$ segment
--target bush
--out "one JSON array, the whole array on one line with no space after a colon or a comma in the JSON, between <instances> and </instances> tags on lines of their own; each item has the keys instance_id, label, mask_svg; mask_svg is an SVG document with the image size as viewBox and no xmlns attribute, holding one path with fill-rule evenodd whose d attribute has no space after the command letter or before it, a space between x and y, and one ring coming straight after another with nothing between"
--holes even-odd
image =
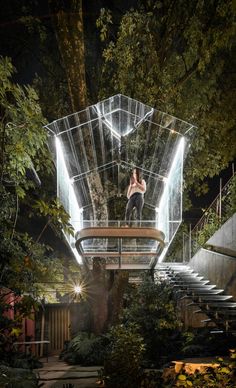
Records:
<instances>
[{"instance_id":1,"label":"bush","mask_svg":"<svg viewBox=\"0 0 236 388\"><path fill-rule=\"evenodd\" d=\"M145 343L145 351L143 363L143 366L148 367L159 367L174 357L181 347L181 342L180 333L181 323L178 319L176 306L173 297L173 291L167 283L158 279L157 278L155 284L149 277L144 277L143 281L136 289L131 296L129 303L124 313L124 322L137 324L139 328L139 332Z\"/></svg>"},{"instance_id":2,"label":"bush","mask_svg":"<svg viewBox=\"0 0 236 388\"><path fill-rule=\"evenodd\" d=\"M197 328L190 331L184 332L182 334L182 346L181 351L179 354L180 357L202 357L215 356L220 354L221 356L228 355L228 348L236 346L236 338L228 333L226 334L222 333L217 335L217 341L215 335L216 334L210 334L208 328Z\"/></svg>"},{"instance_id":3,"label":"bush","mask_svg":"<svg viewBox=\"0 0 236 388\"><path fill-rule=\"evenodd\" d=\"M79 364L88 366L91 365L103 365L105 352L106 352L106 348L109 342L107 336L96 336L92 334L89 334L85 332L81 332L75 336L71 341L66 344L66 348L61 352L60 358L69 363L70 364Z\"/></svg>"},{"instance_id":4,"label":"bush","mask_svg":"<svg viewBox=\"0 0 236 388\"><path fill-rule=\"evenodd\" d=\"M144 350L144 344L143 339L138 333L138 329L136 325L132 324L127 327L121 325L114 327L110 330L110 341L111 341L104 365L103 376L106 387L117 388L136 388L140 386L142 371L140 367Z\"/></svg>"},{"instance_id":5,"label":"bush","mask_svg":"<svg viewBox=\"0 0 236 388\"><path fill-rule=\"evenodd\" d=\"M9 367L4 365L0 365L0 387L19 388L35 388L39 387L38 381L39 381L37 377L33 372L26 369L14 368Z\"/></svg>"},{"instance_id":6,"label":"bush","mask_svg":"<svg viewBox=\"0 0 236 388\"><path fill-rule=\"evenodd\" d=\"M10 364L13 368L32 369L30 370L40 368L44 365L43 364L41 361L39 361L37 357L31 354L25 355L27 354L21 353L17 353L13 356L12 357L11 364Z\"/></svg>"}]
</instances>

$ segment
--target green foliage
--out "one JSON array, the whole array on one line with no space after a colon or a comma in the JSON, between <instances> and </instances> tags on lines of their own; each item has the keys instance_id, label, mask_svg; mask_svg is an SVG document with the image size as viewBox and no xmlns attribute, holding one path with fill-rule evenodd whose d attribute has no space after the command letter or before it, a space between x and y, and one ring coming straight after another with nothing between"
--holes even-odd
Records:
<instances>
[{"instance_id":1,"label":"green foliage","mask_svg":"<svg viewBox=\"0 0 236 388\"><path fill-rule=\"evenodd\" d=\"M47 134L43 126L46 122L42 115L37 96L33 88L29 86L22 87L12 82L11 78L14 72L14 68L8 58L0 58L0 101L2 117L0 124L0 177L1 183L5 182L14 185L19 198L24 198L28 189L35 186L33 182L28 180L26 176L26 170L34 167L37 172L50 172L52 168L52 164L47 147Z\"/></svg>"},{"instance_id":2,"label":"green foliage","mask_svg":"<svg viewBox=\"0 0 236 388\"><path fill-rule=\"evenodd\" d=\"M105 41L108 37L109 29L109 25L113 24L111 11L104 8L103 7L100 11L100 15L96 22L97 29L98 27L100 31L100 37L101 41Z\"/></svg>"},{"instance_id":3,"label":"green foliage","mask_svg":"<svg viewBox=\"0 0 236 388\"><path fill-rule=\"evenodd\" d=\"M194 186L196 193L200 194L207 191L207 184L200 184L207 177L211 177L217 174L235 158L236 143L234 114L235 110L235 91L230 87L235 81L235 74L230 70L235 62L234 50L235 42L235 31L233 1L220 0L216 2L212 0L194 1L181 0L176 3L170 0L164 1L141 1L137 7L126 12L121 19L116 36L112 35L103 52L104 63L102 72L103 76L103 85L99 96L103 98L116 93L121 93L137 99L157 108L198 125L198 129L192 138L192 143L185 171L185 184L188 189Z\"/></svg>"},{"instance_id":4,"label":"green foliage","mask_svg":"<svg viewBox=\"0 0 236 388\"><path fill-rule=\"evenodd\" d=\"M146 349L145 354L145 361L148 365L152 364L157 365L161 364L168 358L173 356L177 350L177 346L181 346L178 342L179 331L181 324L177 317L176 308L171 289L168 284L162 281L152 282L147 276L137 288L133 296L131 294L131 300L124 314L124 320L129 323L132 322L139 326L139 334L143 337Z\"/></svg>"},{"instance_id":5,"label":"green foliage","mask_svg":"<svg viewBox=\"0 0 236 388\"><path fill-rule=\"evenodd\" d=\"M205 219L203 227L197 232L196 237L196 241L199 246L203 246L207 241L220 227L222 225L236 212L236 175L231 180L228 187L226 192L222 195L221 199L221 203L222 213L221 217L219 216L214 207L207 209L204 213L204 219Z\"/></svg>"},{"instance_id":6,"label":"green foliage","mask_svg":"<svg viewBox=\"0 0 236 388\"><path fill-rule=\"evenodd\" d=\"M215 212L213 209L209 209L208 211L203 214L207 217L207 221L203 228L203 229L200 230L197 235L197 241L200 246L203 246L206 242L219 228L222 222L218 215Z\"/></svg>"},{"instance_id":7,"label":"green foliage","mask_svg":"<svg viewBox=\"0 0 236 388\"><path fill-rule=\"evenodd\" d=\"M26 369L15 368L11 368L4 365L0 365L0 386L2 387L27 388L35 388L39 387L39 383L37 376L33 372Z\"/></svg>"},{"instance_id":8,"label":"green foliage","mask_svg":"<svg viewBox=\"0 0 236 388\"><path fill-rule=\"evenodd\" d=\"M22 321L25 316L30 317L32 312L37 310L37 302L45 293L44 287L39 282L63 280L63 269L61 260L56 260L51 257L52 248L47 245L38 242L48 224L52 225L59 233L64 226L69 234L73 232L70 225L68 216L57 199L50 202L45 199L50 196L47 191L43 193L38 188L36 193L36 183L28 179L27 172L33 168L43 177L48 177L52 170L52 161L48 151L46 130L42 127L45 121L42 115L37 96L33 88L15 84L12 80L15 71L10 60L6 58L0 58L0 99L1 109L0 132L0 201L1 205L0 214L0 283L1 287L0 302L0 348L1 358L6 357L12 352L12 345L21 333ZM37 225L41 225L38 214L47 218L37 238L35 236L38 230ZM32 224L28 225L30 215L34 217ZM43 194L43 199L39 198Z\"/></svg>"},{"instance_id":9,"label":"green foliage","mask_svg":"<svg viewBox=\"0 0 236 388\"><path fill-rule=\"evenodd\" d=\"M217 342L214 334L209 334L208 328L197 328L199 329L194 329L182 332L182 339L181 343L180 356L185 358L196 357L210 357L217 354L226 355L228 354L228 349L235 345L235 341L233 337L222 334L223 335L219 336Z\"/></svg>"},{"instance_id":10,"label":"green foliage","mask_svg":"<svg viewBox=\"0 0 236 388\"><path fill-rule=\"evenodd\" d=\"M0 280L4 286L11 289L17 293L29 292L36 296L38 289L35 283L54 275L61 268L61 264L58 260L56 264L48 256L51 247L37 243L48 223L52 225L54 229L60 231L64 226L68 233L73 233L68 216L57 199L47 202L42 199L36 199L32 189L36 187L34 182L28 179L26 173L32 166L43 176L48 175L52 169L52 164L47 145L47 134L43 126L45 120L42 115L37 96L33 88L19 86L12 81L12 77L15 71L10 60L6 58L0 58L0 100L2 116L0 123L0 201L1 205L0 220L0 231L1 235L0 246L1 261L0 266L1 271ZM18 228L17 221L24 224L27 216L37 217L39 213L48 218L37 239ZM44 197L48 196L45 191Z\"/></svg>"},{"instance_id":11,"label":"green foliage","mask_svg":"<svg viewBox=\"0 0 236 388\"><path fill-rule=\"evenodd\" d=\"M65 233L73 235L74 233L74 229L70 223L70 221L69 223L70 218L69 214L66 212L59 199L57 198L56 198L47 203L41 199L37 200L33 206L33 208L37 210L40 215L48 218L47 226L48 225L54 226L54 230L57 232L63 230Z\"/></svg>"},{"instance_id":12,"label":"green foliage","mask_svg":"<svg viewBox=\"0 0 236 388\"><path fill-rule=\"evenodd\" d=\"M183 261L183 248L184 243L183 239L189 239L188 232L188 226L186 223L182 222L169 249L165 258L165 261L172 262L179 262ZM184 259L186 260L187 258L186 256Z\"/></svg>"},{"instance_id":13,"label":"green foliage","mask_svg":"<svg viewBox=\"0 0 236 388\"><path fill-rule=\"evenodd\" d=\"M97 336L83 332L82 332L77 335L68 343L66 347L59 357L70 364L79 364L88 366L91 365L103 365L106 349L109 341L106 336Z\"/></svg>"},{"instance_id":14,"label":"green foliage","mask_svg":"<svg viewBox=\"0 0 236 388\"><path fill-rule=\"evenodd\" d=\"M140 388L160 388L164 387L163 383L162 372L161 370L155 370L151 371L145 371L142 378L140 386Z\"/></svg>"},{"instance_id":15,"label":"green foliage","mask_svg":"<svg viewBox=\"0 0 236 388\"><path fill-rule=\"evenodd\" d=\"M216 359L216 363L220 366L216 367L209 367L205 372L201 372L197 371L192 374L188 374L184 371L184 367L172 382L172 387L186 387L203 388L207 387L218 388L231 388L235 387L236 383L236 361L235 363L236 356L235 351L231 351L229 360L225 360L221 358Z\"/></svg>"},{"instance_id":16,"label":"green foliage","mask_svg":"<svg viewBox=\"0 0 236 388\"><path fill-rule=\"evenodd\" d=\"M110 339L110 344L104 364L103 376L106 387L118 388L122 387L127 388L135 388L139 386L141 375L141 370L140 365L145 347L143 339L140 335L137 325L133 324L127 325L129 326L119 325L114 327L109 331Z\"/></svg>"},{"instance_id":17,"label":"green foliage","mask_svg":"<svg viewBox=\"0 0 236 388\"><path fill-rule=\"evenodd\" d=\"M236 175L232 178L228 191L226 201L227 201L226 208L227 218L228 218L234 214L235 212L236 214Z\"/></svg>"},{"instance_id":18,"label":"green foliage","mask_svg":"<svg viewBox=\"0 0 236 388\"><path fill-rule=\"evenodd\" d=\"M44 367L43 366L43 363L39 361L37 357L30 353L31 354L29 354L14 352L11 353L11 358L10 363L13 368L29 369L31 370Z\"/></svg>"}]
</instances>

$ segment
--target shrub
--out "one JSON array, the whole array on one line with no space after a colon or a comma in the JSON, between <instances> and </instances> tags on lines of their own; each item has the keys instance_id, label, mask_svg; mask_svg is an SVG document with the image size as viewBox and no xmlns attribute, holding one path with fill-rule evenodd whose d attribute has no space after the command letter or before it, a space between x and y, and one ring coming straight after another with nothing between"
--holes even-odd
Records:
<instances>
[{"instance_id":1,"label":"shrub","mask_svg":"<svg viewBox=\"0 0 236 388\"><path fill-rule=\"evenodd\" d=\"M223 333L217 335L217 341L215 335L216 334L210 334L208 328L200 328L194 329L182 333L182 346L180 354L179 353L180 357L205 357L219 355L228 355L228 348L236 346L236 338L229 333L225 334Z\"/></svg>"},{"instance_id":2,"label":"shrub","mask_svg":"<svg viewBox=\"0 0 236 388\"><path fill-rule=\"evenodd\" d=\"M35 388L39 387L38 381L39 383L39 381L37 377L33 372L26 369L14 368L8 367L4 365L0 365L0 387L19 388Z\"/></svg>"},{"instance_id":3,"label":"shrub","mask_svg":"<svg viewBox=\"0 0 236 388\"><path fill-rule=\"evenodd\" d=\"M144 344L143 339L138 332L137 325L132 324L127 327L121 324L110 329L110 344L105 361L103 370L105 385L106 387L117 388L123 387L124 388L136 388L140 386L142 371L140 367L144 350Z\"/></svg>"},{"instance_id":4,"label":"shrub","mask_svg":"<svg viewBox=\"0 0 236 388\"><path fill-rule=\"evenodd\" d=\"M106 352L106 348L108 344L108 338L105 336L96 336L92 334L89 334L85 332L81 332L75 336L67 345L65 349L64 349L59 357L70 364L93 365L103 365L105 352Z\"/></svg>"},{"instance_id":5,"label":"shrub","mask_svg":"<svg viewBox=\"0 0 236 388\"><path fill-rule=\"evenodd\" d=\"M133 323L138 325L140 334L143 339L145 344L144 365L150 367L159 366L171 359L181 347L180 328L182 323L178 320L177 311L173 297L172 290L169 285L165 282L157 279L155 284L150 278L145 277L142 283L137 288L130 299L130 302L124 314L124 321L128 323Z\"/></svg>"}]
</instances>

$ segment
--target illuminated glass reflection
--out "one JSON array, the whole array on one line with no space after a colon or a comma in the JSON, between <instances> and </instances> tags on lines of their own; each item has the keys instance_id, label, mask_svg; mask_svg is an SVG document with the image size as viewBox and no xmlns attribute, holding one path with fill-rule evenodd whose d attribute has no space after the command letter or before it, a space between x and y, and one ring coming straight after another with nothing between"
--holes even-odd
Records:
<instances>
[{"instance_id":1,"label":"illuminated glass reflection","mask_svg":"<svg viewBox=\"0 0 236 388\"><path fill-rule=\"evenodd\" d=\"M182 220L182 186L183 164L187 144L191 139L194 126L173 116L155 109L131 98L119 94L91 106L82 111L75 113L54 121L46 126L50 134L50 145L57 168L57 193L65 209L71 217L71 223L77 233L82 227L95 226L122 226L124 218L126 201L126 194L130 173L133 167L139 167L147 184L143 214L142 227L154 227L164 232L166 246L159 260L163 260L166 252ZM81 260L75 248L75 238L71 236L65 237L80 264ZM93 241L94 246L103 244L103 249L107 249L107 241ZM155 246L150 246L150 251L155 252Z\"/></svg>"}]
</instances>

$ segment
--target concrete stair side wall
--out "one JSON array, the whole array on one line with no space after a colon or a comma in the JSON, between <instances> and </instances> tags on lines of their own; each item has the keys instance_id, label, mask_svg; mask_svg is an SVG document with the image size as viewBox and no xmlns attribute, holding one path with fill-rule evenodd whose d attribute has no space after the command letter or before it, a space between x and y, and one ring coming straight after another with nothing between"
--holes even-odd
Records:
<instances>
[{"instance_id":1,"label":"concrete stair side wall","mask_svg":"<svg viewBox=\"0 0 236 388\"><path fill-rule=\"evenodd\" d=\"M222 253L224 253L228 255L231 255L236 257L236 212L230 219L226 221L224 225L217 231L213 234L213 236L206 243Z\"/></svg>"},{"instance_id":2,"label":"concrete stair side wall","mask_svg":"<svg viewBox=\"0 0 236 388\"><path fill-rule=\"evenodd\" d=\"M206 279L210 280L210 283L215 284L219 288L223 288L226 294L232 295L236 301L236 259L222 254L213 252L205 249L200 249L194 256L189 263L189 265L193 270L197 272Z\"/></svg>"},{"instance_id":3,"label":"concrete stair side wall","mask_svg":"<svg viewBox=\"0 0 236 388\"><path fill-rule=\"evenodd\" d=\"M205 278L209 280L212 284L216 284L218 288L223 288L226 294L232 295L236 301L236 212L230 219L225 222L219 230L215 232L213 236L207 241L207 245L211 246L212 250L201 249L190 259L189 266Z\"/></svg>"}]
</instances>

